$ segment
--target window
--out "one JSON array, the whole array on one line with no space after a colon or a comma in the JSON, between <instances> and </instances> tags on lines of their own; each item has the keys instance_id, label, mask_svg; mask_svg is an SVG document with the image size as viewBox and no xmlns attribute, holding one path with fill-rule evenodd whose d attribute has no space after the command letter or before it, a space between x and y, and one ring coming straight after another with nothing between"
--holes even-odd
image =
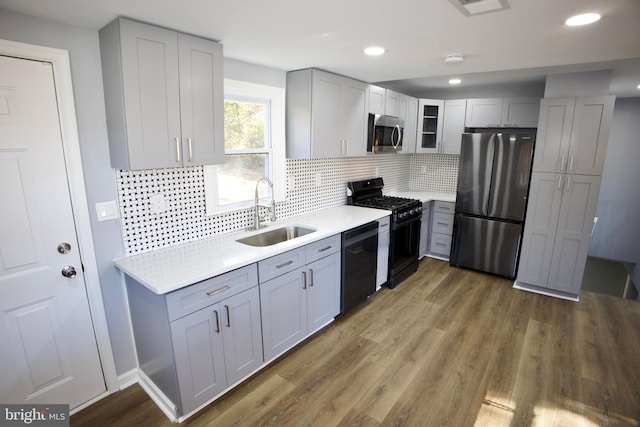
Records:
<instances>
[{"instance_id":1,"label":"window","mask_svg":"<svg viewBox=\"0 0 640 427\"><path fill-rule=\"evenodd\" d=\"M276 201L282 200L284 181L284 88L273 87L225 79L225 115L224 122L225 144L225 165L205 166L205 190L207 215L224 211L240 209L253 206L255 186L258 179L265 176L270 178L274 185ZM261 183L258 194L262 198L271 197L268 185Z\"/></svg>"}]
</instances>

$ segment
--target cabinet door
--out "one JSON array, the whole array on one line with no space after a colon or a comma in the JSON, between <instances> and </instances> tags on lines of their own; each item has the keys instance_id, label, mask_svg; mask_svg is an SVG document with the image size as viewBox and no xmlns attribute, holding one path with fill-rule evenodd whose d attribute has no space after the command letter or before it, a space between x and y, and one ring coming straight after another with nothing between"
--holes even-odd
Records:
<instances>
[{"instance_id":1,"label":"cabinet door","mask_svg":"<svg viewBox=\"0 0 640 427\"><path fill-rule=\"evenodd\" d=\"M129 161L129 165L113 165L117 167L126 166L131 169L145 169L181 166L180 151L180 137L181 139L178 58L178 35L172 31L128 20L119 20L122 63L122 86Z\"/></svg>"},{"instance_id":2,"label":"cabinet door","mask_svg":"<svg viewBox=\"0 0 640 427\"><path fill-rule=\"evenodd\" d=\"M342 150L342 140L340 127L341 119L340 105L341 95L341 79L337 76L324 72L313 70L312 97L312 119L310 124L312 127L311 158L331 158L340 157Z\"/></svg>"},{"instance_id":3,"label":"cabinet door","mask_svg":"<svg viewBox=\"0 0 640 427\"><path fill-rule=\"evenodd\" d=\"M499 127L501 122L502 116L503 98L489 98L487 99L468 99L466 106L466 116L465 123L466 127L476 127L480 128L485 127Z\"/></svg>"},{"instance_id":4,"label":"cabinet door","mask_svg":"<svg viewBox=\"0 0 640 427\"><path fill-rule=\"evenodd\" d=\"M390 217L386 217L378 220L379 227L378 228L378 250L376 278L377 289L387 282L388 278L389 247L390 241Z\"/></svg>"},{"instance_id":5,"label":"cabinet door","mask_svg":"<svg viewBox=\"0 0 640 427\"><path fill-rule=\"evenodd\" d=\"M568 168L567 172L575 174L594 175L601 175L603 170L614 105L614 97L608 96L580 98L576 100L569 153Z\"/></svg>"},{"instance_id":6,"label":"cabinet door","mask_svg":"<svg viewBox=\"0 0 640 427\"><path fill-rule=\"evenodd\" d=\"M341 253L335 253L331 255L307 265L307 285L306 289L307 313L307 323L308 327L307 334L311 334L329 323L340 311L340 280Z\"/></svg>"},{"instance_id":7,"label":"cabinet door","mask_svg":"<svg viewBox=\"0 0 640 427\"><path fill-rule=\"evenodd\" d=\"M526 219L523 236L523 240L517 281L523 283L543 287L547 287L552 258L564 183L564 175L558 174L534 172L532 175Z\"/></svg>"},{"instance_id":8,"label":"cabinet door","mask_svg":"<svg viewBox=\"0 0 640 427\"><path fill-rule=\"evenodd\" d=\"M386 93L386 89L373 85L368 85L369 99L369 108L368 113L375 114L385 114Z\"/></svg>"},{"instance_id":9,"label":"cabinet door","mask_svg":"<svg viewBox=\"0 0 640 427\"><path fill-rule=\"evenodd\" d=\"M504 127L516 127L533 128L537 127L540 108L540 98L505 98L503 101L501 124Z\"/></svg>"},{"instance_id":10,"label":"cabinet door","mask_svg":"<svg viewBox=\"0 0 640 427\"><path fill-rule=\"evenodd\" d=\"M416 152L417 129L418 117L418 99L409 96L405 96L404 99L406 101L405 124L403 136L403 147L399 154L412 154ZM403 104L401 99L399 110L402 112Z\"/></svg>"},{"instance_id":11,"label":"cabinet door","mask_svg":"<svg viewBox=\"0 0 640 427\"><path fill-rule=\"evenodd\" d=\"M182 158L184 166L215 164L221 164L225 162L223 128L224 124L223 61L222 46L215 42L186 35L180 34L178 38L179 43L181 127L182 143Z\"/></svg>"},{"instance_id":12,"label":"cabinet door","mask_svg":"<svg viewBox=\"0 0 640 427\"><path fill-rule=\"evenodd\" d=\"M571 137L575 104L575 99L571 98L554 98L550 99L542 99L540 107L539 121L533 166L533 170L539 172L565 172L567 167L569 148Z\"/></svg>"},{"instance_id":13,"label":"cabinet door","mask_svg":"<svg viewBox=\"0 0 640 427\"><path fill-rule=\"evenodd\" d=\"M221 330L220 306L216 304L171 322L171 331L175 361L181 400L181 413L185 414L191 411L223 391L227 386L223 345Z\"/></svg>"},{"instance_id":14,"label":"cabinet door","mask_svg":"<svg viewBox=\"0 0 640 427\"><path fill-rule=\"evenodd\" d=\"M447 154L460 154L461 149L462 133L464 133L466 108L466 100L462 99L463 100L444 100L444 113L442 137L442 153Z\"/></svg>"},{"instance_id":15,"label":"cabinet door","mask_svg":"<svg viewBox=\"0 0 640 427\"><path fill-rule=\"evenodd\" d=\"M399 111L399 99L401 94L387 89L385 100L385 115L397 117L401 117Z\"/></svg>"},{"instance_id":16,"label":"cabinet door","mask_svg":"<svg viewBox=\"0 0 640 427\"><path fill-rule=\"evenodd\" d=\"M301 268L271 280L260 284L260 298L264 354L265 362L268 362L292 347L307 336L307 320L306 291L303 287L303 273L307 274L305 268Z\"/></svg>"},{"instance_id":17,"label":"cabinet door","mask_svg":"<svg viewBox=\"0 0 640 427\"><path fill-rule=\"evenodd\" d=\"M578 294L581 286L597 202L600 184L600 176L566 175L562 193L562 199L551 265L548 287L557 290L574 295Z\"/></svg>"},{"instance_id":18,"label":"cabinet door","mask_svg":"<svg viewBox=\"0 0 640 427\"><path fill-rule=\"evenodd\" d=\"M443 115L444 101L428 99L420 99L418 111L418 124L416 153L438 153L442 137Z\"/></svg>"},{"instance_id":19,"label":"cabinet door","mask_svg":"<svg viewBox=\"0 0 640 427\"><path fill-rule=\"evenodd\" d=\"M355 156L360 157L366 155L368 115L367 84L362 82L346 78L342 78L340 93L341 100L340 105L340 133L341 145L340 150L342 156Z\"/></svg>"},{"instance_id":20,"label":"cabinet door","mask_svg":"<svg viewBox=\"0 0 640 427\"><path fill-rule=\"evenodd\" d=\"M429 248L429 244L428 240L431 227L430 220L430 212L431 202L427 202L422 204L422 213L420 233L419 258L424 257L428 252Z\"/></svg>"},{"instance_id":21,"label":"cabinet door","mask_svg":"<svg viewBox=\"0 0 640 427\"><path fill-rule=\"evenodd\" d=\"M259 289L257 286L225 300L220 303L222 320L221 318L223 335L227 383L232 385L253 372L263 364L262 335L260 312L260 300Z\"/></svg>"}]
</instances>

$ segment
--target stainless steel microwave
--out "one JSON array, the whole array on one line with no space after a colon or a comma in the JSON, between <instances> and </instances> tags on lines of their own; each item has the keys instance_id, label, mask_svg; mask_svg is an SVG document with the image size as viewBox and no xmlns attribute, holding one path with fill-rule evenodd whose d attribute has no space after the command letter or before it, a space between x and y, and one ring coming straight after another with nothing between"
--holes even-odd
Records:
<instances>
[{"instance_id":1,"label":"stainless steel microwave","mask_svg":"<svg viewBox=\"0 0 640 427\"><path fill-rule=\"evenodd\" d=\"M367 153L393 153L402 152L403 144L404 120L396 117L370 113L368 119L368 130Z\"/></svg>"}]
</instances>

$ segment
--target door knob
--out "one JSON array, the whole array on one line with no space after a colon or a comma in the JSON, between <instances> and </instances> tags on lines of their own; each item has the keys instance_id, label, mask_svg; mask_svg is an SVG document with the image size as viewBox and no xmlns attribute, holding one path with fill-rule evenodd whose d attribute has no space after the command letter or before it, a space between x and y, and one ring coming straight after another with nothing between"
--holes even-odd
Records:
<instances>
[{"instance_id":1,"label":"door knob","mask_svg":"<svg viewBox=\"0 0 640 427\"><path fill-rule=\"evenodd\" d=\"M57 250L60 254L65 254L69 253L71 249L71 245L69 243L63 242L58 245Z\"/></svg>"},{"instance_id":2,"label":"door knob","mask_svg":"<svg viewBox=\"0 0 640 427\"><path fill-rule=\"evenodd\" d=\"M61 272L63 276L69 278L73 278L75 277L77 273L74 267L72 266L65 266L62 270Z\"/></svg>"}]
</instances>

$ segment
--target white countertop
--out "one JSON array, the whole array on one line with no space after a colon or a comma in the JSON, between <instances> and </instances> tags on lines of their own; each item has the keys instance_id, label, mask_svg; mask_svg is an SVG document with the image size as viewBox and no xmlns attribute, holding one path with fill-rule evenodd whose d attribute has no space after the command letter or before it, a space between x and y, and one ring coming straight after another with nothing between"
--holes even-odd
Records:
<instances>
[{"instance_id":1,"label":"white countertop","mask_svg":"<svg viewBox=\"0 0 640 427\"><path fill-rule=\"evenodd\" d=\"M384 194L386 195L410 198L417 199L421 200L423 203L436 200L441 201L452 202L456 202L456 193L435 192L421 191L392 191Z\"/></svg>"},{"instance_id":2,"label":"white countertop","mask_svg":"<svg viewBox=\"0 0 640 427\"><path fill-rule=\"evenodd\" d=\"M243 230L218 235L146 253L115 259L114 263L120 270L157 294L164 294L270 257L305 245L367 223L390 215L390 211L343 205L277 221L266 228L251 231ZM300 225L317 229L313 233L267 247L255 247L236 242L236 239L288 225Z\"/></svg>"}]
</instances>

